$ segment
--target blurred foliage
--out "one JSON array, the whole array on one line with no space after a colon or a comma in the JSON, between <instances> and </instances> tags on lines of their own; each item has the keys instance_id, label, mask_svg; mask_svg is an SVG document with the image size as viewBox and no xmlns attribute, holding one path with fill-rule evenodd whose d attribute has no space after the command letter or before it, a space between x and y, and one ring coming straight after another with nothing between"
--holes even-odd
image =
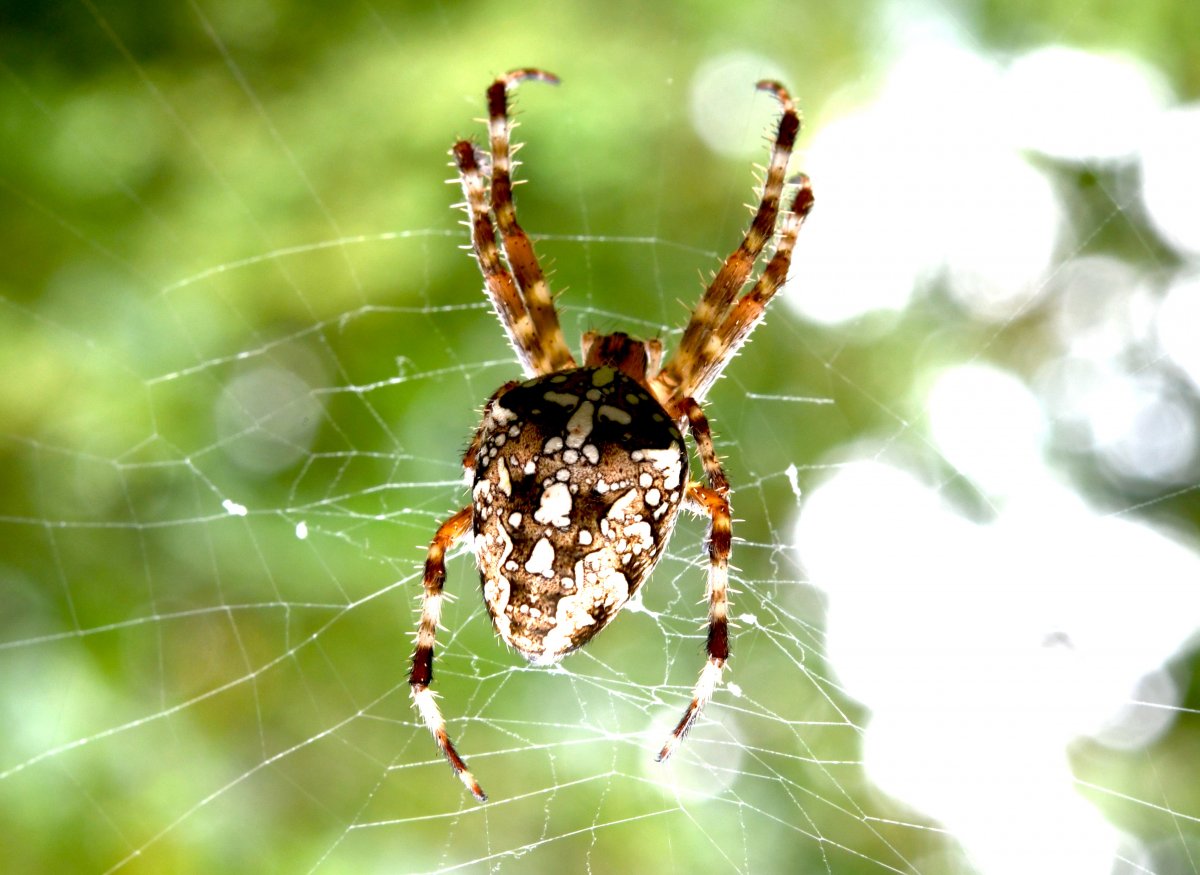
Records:
<instances>
[{"instance_id":1,"label":"blurred foliage","mask_svg":"<svg viewBox=\"0 0 1200 875\"><path fill-rule=\"evenodd\" d=\"M673 337L706 272L739 235L753 157L723 159L704 148L688 120L688 79L705 58L750 51L782 67L814 126L840 91L870 87L891 10L876 3L425 3L205 2L166 4L88 0L81 4L4 3L0 16L0 305L0 484L0 700L9 730L0 746L0 822L12 871L105 871L145 847L122 871L301 871L420 870L538 847L530 865L546 870L658 866L709 872L731 834L727 807L683 804L651 780L610 783L599 776L648 774L636 735L676 710L638 692L666 682L661 635L618 622L595 660L581 655L570 676L519 671L493 640L477 601L469 559L452 564L460 599L449 609L438 683L465 748L496 798L514 800L484 821L465 804L410 713L405 678L418 561L435 525L462 497L458 460L484 397L518 372L465 255L446 151L456 136L481 136L482 89L500 70L533 63L559 73L564 85L521 89L522 218L552 266L571 342L585 327ZM731 869L870 871L950 850L939 836L898 825L921 816L874 794L859 769L806 761L857 763L859 712L810 678L778 684L799 652L820 679L819 605L777 546L791 525L796 501L785 475L865 436L894 433L923 370L960 348L979 349L978 328L932 299L884 331L820 332L778 306L710 399L741 509L739 566L766 623L787 624L791 650L751 633L739 644L756 750L786 781L755 781L769 770L747 757ZM1200 93L1200 56L1178 36L1200 32L1200 4L1159 0L1152 3L950 4L984 44L1002 53L1050 40L1130 51L1160 66L1182 98ZM686 522L656 578L652 607L668 631L670 682L684 689L696 669L701 525ZM229 386L264 368L301 377L319 403L311 443L264 437L288 411L240 409ZM564 731L603 724L620 743L556 745ZM753 403L750 394L834 398L831 407ZM775 110L748 92L745 127L764 128ZM891 826L847 815L859 804L891 816ZM1166 816L1140 825L1148 835L1165 830ZM1194 726L1170 743L1195 747ZM1088 180L1062 178L1086 197ZM1129 794L1153 796L1131 777Z\"/></svg>"}]
</instances>

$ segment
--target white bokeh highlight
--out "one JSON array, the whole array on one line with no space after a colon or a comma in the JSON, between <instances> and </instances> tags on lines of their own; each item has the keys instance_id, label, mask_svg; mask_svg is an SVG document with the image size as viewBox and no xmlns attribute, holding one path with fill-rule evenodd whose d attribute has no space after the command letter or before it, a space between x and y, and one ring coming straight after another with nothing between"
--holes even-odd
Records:
<instances>
[{"instance_id":1,"label":"white bokeh highlight","mask_svg":"<svg viewBox=\"0 0 1200 875\"><path fill-rule=\"evenodd\" d=\"M1112 479L1120 483L1174 486L1192 482L1197 474L1197 427L1193 410L1195 391L1189 396L1181 374L1193 382L1200 373L1200 361L1193 341L1200 284L1186 271L1168 284L1164 297L1161 278L1109 255L1086 255L1068 260L1056 270L1052 285L1055 309L1051 323L1063 354L1042 363L1034 378L1035 389L1053 420L1056 445L1070 451L1093 456Z\"/></svg>"},{"instance_id":2,"label":"white bokeh highlight","mask_svg":"<svg viewBox=\"0 0 1200 875\"><path fill-rule=\"evenodd\" d=\"M1190 256L1200 256L1200 223L1197 219L1197 205L1200 201L1200 162L1195 157L1200 154L1200 102L1165 111L1151 122L1145 132L1141 151L1142 199L1149 218L1164 239L1175 248Z\"/></svg>"},{"instance_id":3,"label":"white bokeh highlight","mask_svg":"<svg viewBox=\"0 0 1200 875\"><path fill-rule=\"evenodd\" d=\"M985 319L1005 321L1018 317L1040 297L1062 223L1061 208L1047 179L1029 164L1007 135L1006 119L995 111L1001 100L1002 70L955 41L953 31L918 31L898 57L879 92L864 100L849 97L847 106L815 131L803 165L814 181L817 206L799 240L792 277L798 288L783 297L807 319L827 324L848 321L877 310L902 310L927 282L945 278L948 292L967 310Z\"/></svg>"},{"instance_id":4,"label":"white bokeh highlight","mask_svg":"<svg viewBox=\"0 0 1200 875\"><path fill-rule=\"evenodd\" d=\"M1200 322L1200 273L1189 273L1176 278L1169 286L1155 320L1155 332L1159 342L1176 367L1184 374L1196 389L1200 391L1200 344L1197 333Z\"/></svg>"},{"instance_id":5,"label":"white bokeh highlight","mask_svg":"<svg viewBox=\"0 0 1200 875\"><path fill-rule=\"evenodd\" d=\"M1046 429L1040 407L1033 393L1011 374L990 366L971 365L948 369L937 376L926 399L931 434L943 457L988 494L1005 494L1020 488L1039 474Z\"/></svg>"},{"instance_id":6,"label":"white bokeh highlight","mask_svg":"<svg viewBox=\"0 0 1200 875\"><path fill-rule=\"evenodd\" d=\"M1182 695L1161 667L1198 631L1200 560L1192 549L1134 520L1098 514L1047 474L1040 481L1021 471L1024 489L993 505L996 517L987 523L970 522L914 476L894 466L869 462L846 465L807 498L797 530L797 543L814 583L828 593L827 652L844 691L871 709L864 742L867 771L882 788L939 820L959 839L980 873L1108 873L1123 838L1078 791L1069 767L1067 745L1082 734L1115 739L1125 750L1149 744L1171 725Z\"/></svg>"},{"instance_id":7,"label":"white bokeh highlight","mask_svg":"<svg viewBox=\"0 0 1200 875\"><path fill-rule=\"evenodd\" d=\"M764 129L756 120L759 112L766 112L768 108L762 105L770 102L769 113L778 114L778 104L766 97L760 104L753 100L755 83L764 79L786 80L785 72L774 62L766 57L747 52L736 52L717 56L705 62L697 69L690 82L690 114L693 129L708 147L719 154L740 158L762 149Z\"/></svg>"},{"instance_id":8,"label":"white bokeh highlight","mask_svg":"<svg viewBox=\"0 0 1200 875\"><path fill-rule=\"evenodd\" d=\"M1061 45L1052 45L1038 48L1014 59L1002 77L1003 108L1012 141L1022 147L1059 160L1082 162L1106 162L1132 159L1139 146L1141 134L1169 101L1169 89L1159 71L1133 57L1099 54Z\"/></svg>"},{"instance_id":9,"label":"white bokeh highlight","mask_svg":"<svg viewBox=\"0 0 1200 875\"><path fill-rule=\"evenodd\" d=\"M293 465L307 456L323 416L323 405L309 384L293 371L271 364L263 364L236 375L225 386L215 405L214 418L221 447L229 458L243 470L259 474L271 474Z\"/></svg>"}]
</instances>

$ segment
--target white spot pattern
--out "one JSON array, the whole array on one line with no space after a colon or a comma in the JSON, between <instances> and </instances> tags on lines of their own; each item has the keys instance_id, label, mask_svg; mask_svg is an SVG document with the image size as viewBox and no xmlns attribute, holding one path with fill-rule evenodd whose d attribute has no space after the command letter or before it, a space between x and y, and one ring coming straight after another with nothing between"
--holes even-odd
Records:
<instances>
[{"instance_id":1,"label":"white spot pattern","mask_svg":"<svg viewBox=\"0 0 1200 875\"><path fill-rule=\"evenodd\" d=\"M542 537L535 545L528 560L523 567L529 574L540 574L546 577L550 577L554 574L552 567L555 556L555 551L548 538Z\"/></svg>"},{"instance_id":2,"label":"white spot pattern","mask_svg":"<svg viewBox=\"0 0 1200 875\"><path fill-rule=\"evenodd\" d=\"M534 518L537 522L562 528L569 525L572 506L572 499L568 487L563 483L555 482L543 490L539 507L534 514Z\"/></svg>"}]
</instances>

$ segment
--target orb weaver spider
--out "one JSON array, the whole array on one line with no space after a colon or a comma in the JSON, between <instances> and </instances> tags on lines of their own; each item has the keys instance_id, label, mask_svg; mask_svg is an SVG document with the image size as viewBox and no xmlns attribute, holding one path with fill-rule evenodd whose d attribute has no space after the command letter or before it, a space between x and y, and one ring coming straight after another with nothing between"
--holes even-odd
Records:
<instances>
[{"instance_id":1,"label":"orb weaver spider","mask_svg":"<svg viewBox=\"0 0 1200 875\"><path fill-rule=\"evenodd\" d=\"M713 695L729 656L727 581L732 539L729 483L717 455L700 401L763 316L766 306L786 278L796 237L814 202L807 176L798 175L790 210L783 211L774 251L748 293L741 294L762 252L776 232L788 161L800 126L800 117L786 88L771 80L756 85L779 100L782 110L757 210L741 244L724 260L692 314L673 357L665 361L660 340L637 340L622 332L583 334L581 367L566 346L546 279L529 238L518 223L512 189L508 93L523 80L558 81L551 73L527 67L497 78L487 90L490 160L469 140L458 141L451 150L465 197L473 250L489 297L528 379L504 383L486 402L482 420L462 460L472 501L440 525L429 547L424 569L424 594L409 682L416 709L458 777L480 802L487 798L452 742L430 686L446 570L445 551L471 531L487 611L500 638L535 665L551 665L587 642L615 617L652 571L684 506L709 518L707 659L683 715L656 756L660 762L669 759ZM684 430L692 435L708 483L690 481Z\"/></svg>"}]
</instances>

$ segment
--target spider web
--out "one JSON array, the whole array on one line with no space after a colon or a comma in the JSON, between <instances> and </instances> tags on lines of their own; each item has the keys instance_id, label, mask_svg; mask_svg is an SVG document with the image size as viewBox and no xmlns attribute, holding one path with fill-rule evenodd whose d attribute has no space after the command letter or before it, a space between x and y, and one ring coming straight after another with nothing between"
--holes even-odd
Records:
<instances>
[{"instance_id":1,"label":"spider web","mask_svg":"<svg viewBox=\"0 0 1200 875\"><path fill-rule=\"evenodd\" d=\"M9 246L0 288L4 364L0 603L0 809L12 871L809 871L835 873L1196 872L1200 821L1196 759L1197 400L1195 226L1177 212L1196 182L1179 163L1197 137L1196 111L1179 96L1196 74L1169 4L1153 14L1176 37L1114 55L1066 47L1101 39L1084 5L1040 22L996 12L967 23L944 8L873 8L853 38L840 20L789 19L765 39L731 20L626 22L595 60L562 47L476 53L512 15L545 44L554 22L597 35L613 23L580 10L542 21L538 8L404 13L369 7L326 19L309 10L196 3L172 13L90 3L22 14L2 40L3 107L14 135L0 173ZM461 792L411 708L406 681L424 549L437 524L466 501L459 460L484 398L517 373L451 212L444 151L479 112L490 75L532 60L564 76L563 88L521 88L522 218L551 269L570 343L586 328L676 339L706 272L732 247L745 220L746 174L776 109L744 86L768 75L791 83L811 117L795 163L814 177L818 209L802 234L791 284L705 404L735 490L734 659L713 705L668 767L652 762L703 664L704 524L685 518L643 595L589 647L551 670L526 667L491 634L469 554L452 556L434 682L454 738L493 800L481 807ZM685 24L720 41L706 54L634 52L629 37L659 41ZM505 24L502 43L529 40Z\"/></svg>"}]
</instances>

